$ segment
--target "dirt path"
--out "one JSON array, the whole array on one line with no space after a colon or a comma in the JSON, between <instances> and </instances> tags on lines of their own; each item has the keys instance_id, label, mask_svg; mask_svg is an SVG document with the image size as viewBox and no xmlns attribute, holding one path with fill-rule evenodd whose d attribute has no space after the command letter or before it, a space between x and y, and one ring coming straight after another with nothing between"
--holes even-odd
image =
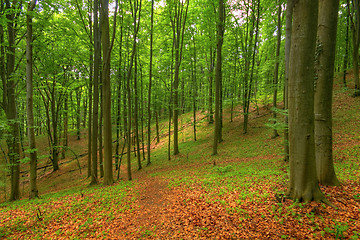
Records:
<instances>
[{"instance_id":1,"label":"dirt path","mask_svg":"<svg viewBox=\"0 0 360 240\"><path fill-rule=\"evenodd\" d=\"M150 176L146 171L139 171L136 175L136 184L133 190L135 199L132 204L132 209L124 214L118 217L107 226L104 227L111 230L107 237L111 239L156 239L160 236L165 236L166 240L170 238L171 230L170 233L168 227L171 220L171 214L169 210L173 204L173 201L169 201L169 199L176 199L177 197L168 186L168 180L158 176Z\"/></svg>"}]
</instances>

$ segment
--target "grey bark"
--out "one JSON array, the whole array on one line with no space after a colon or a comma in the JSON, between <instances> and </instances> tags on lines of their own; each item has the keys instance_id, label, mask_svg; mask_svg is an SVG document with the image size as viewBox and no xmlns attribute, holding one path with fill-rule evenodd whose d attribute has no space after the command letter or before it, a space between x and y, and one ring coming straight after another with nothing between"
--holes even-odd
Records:
<instances>
[{"instance_id":1,"label":"grey bark","mask_svg":"<svg viewBox=\"0 0 360 240\"><path fill-rule=\"evenodd\" d=\"M308 202L313 200L320 201L325 199L319 187L316 175L315 147L314 138L314 62L317 28L318 6L318 1L310 0L303 0L296 3L293 10L293 29L291 39L291 44L289 70L289 118L290 182L288 195L291 199Z\"/></svg>"},{"instance_id":2,"label":"grey bark","mask_svg":"<svg viewBox=\"0 0 360 240\"><path fill-rule=\"evenodd\" d=\"M333 163L332 140L332 95L333 89L334 67L336 43L333 39L336 39L338 14L339 4L339 0L330 1L320 0L319 3L318 30L318 41L316 69L317 76L314 100L315 122L315 149L317 176L320 184L327 185L339 185L340 183L336 176Z\"/></svg>"},{"instance_id":3,"label":"grey bark","mask_svg":"<svg viewBox=\"0 0 360 240\"><path fill-rule=\"evenodd\" d=\"M33 41L32 18L32 13L34 9L36 4L36 0L32 0L29 5L27 11L27 27L26 50L26 57L27 61L26 68L26 88L27 116L28 132L28 136L30 152L30 190L29 199L37 198L39 196L38 192L37 183L37 153L35 137L34 129L35 123L34 125L33 102L33 54L32 47Z\"/></svg>"}]
</instances>

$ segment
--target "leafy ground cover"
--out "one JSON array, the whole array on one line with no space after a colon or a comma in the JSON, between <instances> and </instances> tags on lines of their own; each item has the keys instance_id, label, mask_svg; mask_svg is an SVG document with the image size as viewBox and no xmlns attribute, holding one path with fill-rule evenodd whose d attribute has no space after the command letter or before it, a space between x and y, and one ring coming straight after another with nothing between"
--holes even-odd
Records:
<instances>
[{"instance_id":1,"label":"leafy ground cover","mask_svg":"<svg viewBox=\"0 0 360 240\"><path fill-rule=\"evenodd\" d=\"M108 187L101 186L88 187L90 180L86 178L86 156L80 159L81 174L75 160L62 165L62 169L56 173L46 172L39 180L40 192L43 198L30 201L25 199L14 203L1 203L0 208L0 238L15 239L166 239L345 239L358 239L360 235L360 199L359 136L360 128L358 124L360 104L358 99L350 96L352 92L337 85L335 89L334 102L334 155L336 172L343 185L336 187L320 187L325 195L337 208L332 208L324 204L314 202L309 204L297 203L284 198L288 180L288 164L282 161L282 138L271 139L272 130L265 126L270 116L267 107L255 108L250 117L249 133L243 136L241 127L242 119L240 114L235 115L233 122L229 122L229 110L225 113L224 128L224 142L220 143L218 156L211 156L212 128L205 121L199 122L196 142L193 141L192 125L188 123L192 115L183 114L180 147L181 154L167 161L167 136L164 130L160 143L153 146L152 165L137 172L134 160L134 180L130 182L126 181L126 166L122 165L120 174L122 178L113 185ZM86 146L86 140L75 143ZM161 124L165 130L166 120ZM199 119L203 118L203 114L199 112ZM28 189L25 182L24 193Z\"/></svg>"}]
</instances>

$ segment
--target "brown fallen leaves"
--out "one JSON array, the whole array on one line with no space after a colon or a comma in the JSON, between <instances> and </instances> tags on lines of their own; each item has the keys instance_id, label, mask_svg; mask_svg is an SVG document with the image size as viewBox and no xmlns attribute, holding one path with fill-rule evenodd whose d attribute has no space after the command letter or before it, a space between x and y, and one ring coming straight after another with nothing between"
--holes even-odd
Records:
<instances>
[{"instance_id":1,"label":"brown fallen leaves","mask_svg":"<svg viewBox=\"0 0 360 240\"><path fill-rule=\"evenodd\" d=\"M25 210L14 210L6 216L7 221L2 220L1 225L11 221L15 217L24 217L23 226L28 227L27 231L14 231L11 237L30 239L38 234L31 229L36 226L38 230L42 228L41 237L45 239L62 239L71 238L96 239L100 238L111 239L251 239L328 239L342 238L346 239L355 238L360 235L360 183L348 182L339 187L327 187L322 189L330 201L336 205L339 209L334 209L326 205L314 202L306 205L295 203L290 200L284 199L280 202L276 199L275 194L271 189L282 186L260 185L254 185L255 188L271 192L270 197L262 198L257 196L250 198L240 198L241 194L235 190L224 194L219 194L215 191L208 191L199 182L188 186L179 186L171 189L167 188L167 181L158 177L149 177L141 180L141 181L128 191L133 193L126 197L130 207L118 212L104 208L104 203L89 200L86 208L76 210L84 215L72 213L66 210L66 201L52 203L58 208L65 209L62 218L53 219L45 225L42 221L38 221ZM43 211L50 211L51 206L42 206ZM80 201L81 199L64 198L68 201Z\"/></svg>"}]
</instances>

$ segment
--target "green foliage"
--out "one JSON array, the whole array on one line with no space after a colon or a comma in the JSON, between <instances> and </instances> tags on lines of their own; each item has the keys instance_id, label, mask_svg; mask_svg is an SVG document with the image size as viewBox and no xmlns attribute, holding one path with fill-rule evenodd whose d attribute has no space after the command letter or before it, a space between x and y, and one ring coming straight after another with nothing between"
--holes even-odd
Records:
<instances>
[{"instance_id":1,"label":"green foliage","mask_svg":"<svg viewBox=\"0 0 360 240\"><path fill-rule=\"evenodd\" d=\"M224 175L224 174L229 172L232 171L232 166L230 165L228 165L223 167L221 166L217 166L215 167L215 171L219 173L220 175Z\"/></svg>"},{"instance_id":2,"label":"green foliage","mask_svg":"<svg viewBox=\"0 0 360 240\"><path fill-rule=\"evenodd\" d=\"M283 119L277 119L271 118L267 121L271 122L265 124L266 126L272 129L279 130L284 130L288 128L287 124L285 124ZM286 110L281 109L272 107L274 108L271 108L271 111L275 112L276 114L284 116L288 116L288 111Z\"/></svg>"},{"instance_id":3,"label":"green foliage","mask_svg":"<svg viewBox=\"0 0 360 240\"><path fill-rule=\"evenodd\" d=\"M335 235L335 239L344 239L344 235L343 235L345 231L347 231L349 227L347 223L336 222L335 220L335 223L330 227L325 228L325 231L329 233L331 233Z\"/></svg>"}]
</instances>

